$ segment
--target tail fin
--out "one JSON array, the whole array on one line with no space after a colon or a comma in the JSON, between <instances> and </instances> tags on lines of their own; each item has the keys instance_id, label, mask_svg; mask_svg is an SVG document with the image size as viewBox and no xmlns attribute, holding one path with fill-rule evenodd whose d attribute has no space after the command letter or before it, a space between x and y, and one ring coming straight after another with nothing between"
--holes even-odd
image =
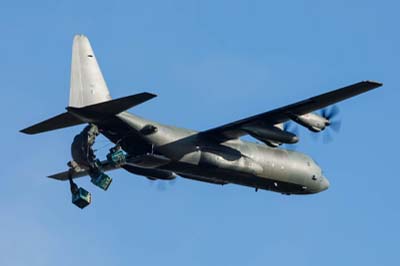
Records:
<instances>
[{"instance_id":1,"label":"tail fin","mask_svg":"<svg viewBox=\"0 0 400 266\"><path fill-rule=\"evenodd\" d=\"M83 35L76 35L73 42L71 72L69 106L74 107L82 107L111 100L111 97L105 81L89 41L87 37Z\"/></svg>"},{"instance_id":2,"label":"tail fin","mask_svg":"<svg viewBox=\"0 0 400 266\"><path fill-rule=\"evenodd\" d=\"M83 35L76 35L73 44L72 56L71 73L70 96L69 105L66 112L44 121L24 129L20 132L28 134L35 134L90 122L93 123L99 122L153 98L157 96L150 93L141 93L113 100L111 98L110 94L87 37Z\"/></svg>"}]
</instances>

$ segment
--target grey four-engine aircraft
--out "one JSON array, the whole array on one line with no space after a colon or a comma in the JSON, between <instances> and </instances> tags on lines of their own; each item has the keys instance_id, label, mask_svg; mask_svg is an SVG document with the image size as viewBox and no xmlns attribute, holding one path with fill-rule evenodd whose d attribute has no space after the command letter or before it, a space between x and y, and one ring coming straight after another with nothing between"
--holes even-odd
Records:
<instances>
[{"instance_id":1,"label":"grey four-engine aircraft","mask_svg":"<svg viewBox=\"0 0 400 266\"><path fill-rule=\"evenodd\" d=\"M145 92L117 99L112 99L87 36L76 35L73 42L69 104L64 113L24 129L20 131L27 134L35 134L82 124L88 124L74 139L71 147L72 159L68 164L70 170L49 176L54 179L69 181L72 194L72 202L80 208L87 206L91 201L91 193L73 183L75 178L89 175L93 183L106 191L112 180L105 172L115 169L122 168L131 173L144 176L152 180L170 180L179 176L193 180L222 185L235 184L287 194L312 194L326 190L330 183L313 159L302 153L281 148L280 144L292 144L298 142L298 136L287 129L284 124L288 122L294 122L314 132L321 132L332 125L331 116L325 108L338 102L381 86L378 82L364 81L266 112L203 131L198 131L165 125L132 114L126 111L157 96L153 94ZM98 134L102 134L115 145L104 160L98 160L92 147ZM263 143L248 142L240 138L247 134ZM321 109L322 113L315 113Z\"/></svg>"}]
</instances>

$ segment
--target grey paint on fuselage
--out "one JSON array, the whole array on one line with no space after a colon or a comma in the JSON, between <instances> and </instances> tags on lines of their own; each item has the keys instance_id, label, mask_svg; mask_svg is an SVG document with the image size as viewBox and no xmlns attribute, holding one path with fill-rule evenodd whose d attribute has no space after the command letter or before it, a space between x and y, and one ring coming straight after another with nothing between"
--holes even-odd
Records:
<instances>
[{"instance_id":1,"label":"grey paint on fuselage","mask_svg":"<svg viewBox=\"0 0 400 266\"><path fill-rule=\"evenodd\" d=\"M138 117L126 112L124 112L116 116L134 130L140 132L146 125L152 125L156 127L156 132L146 135L142 133L141 138L153 146L152 152L161 154L172 160L168 163L157 167L164 170L172 171L184 177L203 178L213 181L232 183L289 194L309 194L323 191L329 187L329 182L323 175L320 167L307 155L297 152L283 149L271 148L265 145L235 139L219 143L213 139L208 139L202 136L195 131L164 125Z\"/></svg>"},{"instance_id":2,"label":"grey paint on fuselage","mask_svg":"<svg viewBox=\"0 0 400 266\"><path fill-rule=\"evenodd\" d=\"M20 131L27 134L36 134L87 123L91 124L88 128L96 128L110 140L124 149L127 154L125 164L116 166L109 160L103 161L102 170L107 171L121 167L132 173L146 176L151 179L172 179L177 174L186 178L217 184L226 184L231 183L279 192L285 194L309 194L319 192L329 188L329 182L323 175L320 167L308 156L298 152L280 149L280 144L292 144L298 141L297 136L286 130L283 124L293 121L315 132L320 132L333 125L332 116L336 111L323 109L342 101L382 86L380 82L363 81L258 114L199 132L160 124L124 112L157 96L148 92L144 92L112 100L109 91L88 38L83 35L75 35L73 43L71 69L70 100L65 112L35 124ZM85 169L77 172L75 168L49 177L61 180L69 180L72 185L72 179L89 174L92 169ZM84 141L73 141L73 159L77 159L76 152L88 160L87 151L91 146L83 133ZM267 145L243 141L239 139L247 134ZM321 115L315 114L317 110L322 110ZM278 148L271 148L268 144Z\"/></svg>"}]
</instances>

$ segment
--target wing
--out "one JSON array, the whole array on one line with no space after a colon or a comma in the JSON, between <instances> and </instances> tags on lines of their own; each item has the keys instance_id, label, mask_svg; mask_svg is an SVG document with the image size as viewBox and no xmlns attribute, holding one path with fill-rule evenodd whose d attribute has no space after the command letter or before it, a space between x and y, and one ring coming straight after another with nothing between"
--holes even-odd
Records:
<instances>
[{"instance_id":1,"label":"wing","mask_svg":"<svg viewBox=\"0 0 400 266\"><path fill-rule=\"evenodd\" d=\"M213 137L223 140L237 138L247 134L243 127L251 125L273 125L285 122L290 120L289 115L301 115L309 113L360 94L379 87L383 84L372 81L363 81L358 83L323 94L276 109L243 119L201 132L202 135Z\"/></svg>"},{"instance_id":2,"label":"wing","mask_svg":"<svg viewBox=\"0 0 400 266\"><path fill-rule=\"evenodd\" d=\"M175 176L172 172L160 169L154 169L160 166L164 165L170 162L170 159L166 157L161 155L151 154L145 154L140 156L128 156L125 163L120 166L115 166L107 160L101 161L101 169L105 172L114 170L122 168L130 172L138 175L142 175L158 179L170 179ZM68 180L69 171L65 171L48 176L50 178L59 180L64 181ZM73 179L89 175L89 170L86 168L82 168L78 171L71 174Z\"/></svg>"}]
</instances>

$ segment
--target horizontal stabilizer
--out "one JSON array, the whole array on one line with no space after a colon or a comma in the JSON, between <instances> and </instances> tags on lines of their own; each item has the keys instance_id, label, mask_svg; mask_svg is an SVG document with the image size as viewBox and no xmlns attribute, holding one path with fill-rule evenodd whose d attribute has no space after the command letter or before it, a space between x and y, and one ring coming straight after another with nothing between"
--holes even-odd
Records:
<instances>
[{"instance_id":1,"label":"horizontal stabilizer","mask_svg":"<svg viewBox=\"0 0 400 266\"><path fill-rule=\"evenodd\" d=\"M67 107L67 112L59 115L19 131L27 134L36 134L48 131L69 127L85 123L93 123L100 122L113 116L129 109L153 98L157 96L146 92L116 99L79 108L75 107Z\"/></svg>"},{"instance_id":2,"label":"horizontal stabilizer","mask_svg":"<svg viewBox=\"0 0 400 266\"><path fill-rule=\"evenodd\" d=\"M69 173L68 171L64 171L59 173L48 176L48 178L56 179L57 180L64 181L68 180L69 176L68 178ZM111 164L106 160L105 160L101 162L101 169L106 172L109 171L114 170L119 168L120 167L116 167ZM83 168L79 170L81 171L75 172L71 175L73 179L86 176L89 175L89 170Z\"/></svg>"},{"instance_id":3,"label":"horizontal stabilizer","mask_svg":"<svg viewBox=\"0 0 400 266\"><path fill-rule=\"evenodd\" d=\"M101 167L102 171L106 172L122 168L127 171L134 174L156 179L169 180L173 179L177 176L173 172L161 170L162 169L152 169L139 167L134 165L129 162L120 166L116 166L112 164L107 160L101 161ZM48 178L54 179L62 181L67 181L69 178L69 171L64 171L48 176ZM83 177L89 175L89 169L82 168L77 171L72 172L72 179ZM128 157L128 161L130 161L129 159Z\"/></svg>"},{"instance_id":4,"label":"horizontal stabilizer","mask_svg":"<svg viewBox=\"0 0 400 266\"><path fill-rule=\"evenodd\" d=\"M22 130L20 132L27 134L35 134L39 133L58 129L78 125L84 123L83 121L71 114L67 112L61 114L49 119L29 127Z\"/></svg>"},{"instance_id":5,"label":"horizontal stabilizer","mask_svg":"<svg viewBox=\"0 0 400 266\"><path fill-rule=\"evenodd\" d=\"M77 115L78 117L82 117L90 119L95 119L93 120L104 118L118 114L153 98L157 95L145 92L133 95L112 100L80 108L74 107L67 107L67 110L71 113Z\"/></svg>"}]
</instances>

